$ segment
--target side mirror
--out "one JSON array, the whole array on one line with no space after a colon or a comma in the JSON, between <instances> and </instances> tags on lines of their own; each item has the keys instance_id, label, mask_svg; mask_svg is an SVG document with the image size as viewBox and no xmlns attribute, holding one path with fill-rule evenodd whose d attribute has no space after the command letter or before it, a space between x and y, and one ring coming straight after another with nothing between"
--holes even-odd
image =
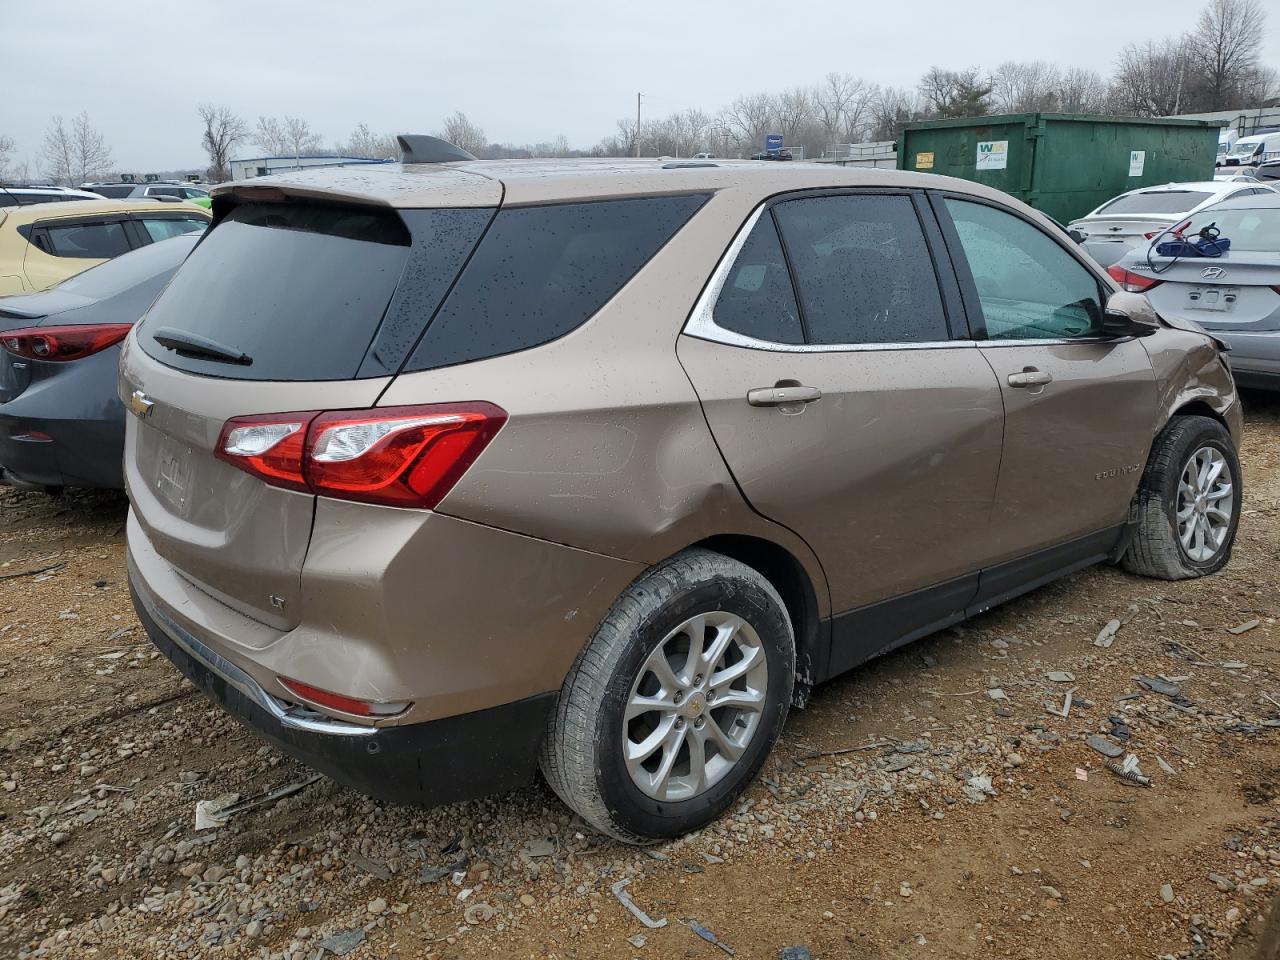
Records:
<instances>
[{"instance_id":1,"label":"side mirror","mask_svg":"<svg viewBox=\"0 0 1280 960\"><path fill-rule=\"evenodd\" d=\"M1161 328L1158 316L1146 297L1140 294L1121 291L1113 293L1109 299L1103 314L1101 328L1103 335L1117 337L1145 337L1155 333Z\"/></svg>"},{"instance_id":2,"label":"side mirror","mask_svg":"<svg viewBox=\"0 0 1280 960\"><path fill-rule=\"evenodd\" d=\"M1076 244L1082 244L1086 238L1084 234L1077 229L1072 229L1068 231L1068 235Z\"/></svg>"}]
</instances>

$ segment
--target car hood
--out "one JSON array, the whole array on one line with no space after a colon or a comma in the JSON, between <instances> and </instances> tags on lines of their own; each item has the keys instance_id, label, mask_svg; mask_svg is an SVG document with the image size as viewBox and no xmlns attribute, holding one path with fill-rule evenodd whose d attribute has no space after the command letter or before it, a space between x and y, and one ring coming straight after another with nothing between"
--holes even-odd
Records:
<instances>
[{"instance_id":1,"label":"car hood","mask_svg":"<svg viewBox=\"0 0 1280 960\"><path fill-rule=\"evenodd\" d=\"M47 291L26 295L19 295L0 298L0 322L7 319L33 320L79 308L95 302L93 298L52 289Z\"/></svg>"}]
</instances>

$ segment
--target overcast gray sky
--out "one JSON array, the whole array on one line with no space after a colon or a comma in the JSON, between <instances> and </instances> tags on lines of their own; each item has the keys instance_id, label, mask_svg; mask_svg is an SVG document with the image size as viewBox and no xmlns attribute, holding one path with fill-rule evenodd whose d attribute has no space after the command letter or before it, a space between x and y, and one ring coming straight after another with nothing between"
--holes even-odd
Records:
<instances>
[{"instance_id":1,"label":"overcast gray sky","mask_svg":"<svg viewBox=\"0 0 1280 960\"><path fill-rule=\"evenodd\" d=\"M639 0L617 5L597 0L455 0L449 3L394 0L227 3L42 0L0 0L4 78L0 104L0 132L16 139L17 157L39 170L39 147L50 117L87 111L113 147L116 166L141 172L205 165L195 107L202 100L228 105L252 123L258 115L301 115L330 143L345 138L359 121L379 132L432 132L451 111L461 109L496 142L548 141L561 133L582 148L613 132L617 119L634 115L636 91L645 93L644 110L658 116L695 105L711 112L740 94L815 82L829 71L849 71L881 85L913 86L928 67L994 66L1004 59L1044 59L1108 73L1123 45L1178 33L1193 26L1203 0L1164 0L1159 5L1090 0L956 3L952 0L823 3L812 0ZM1280 8L1274 8L1264 49L1264 62L1280 66Z\"/></svg>"}]
</instances>

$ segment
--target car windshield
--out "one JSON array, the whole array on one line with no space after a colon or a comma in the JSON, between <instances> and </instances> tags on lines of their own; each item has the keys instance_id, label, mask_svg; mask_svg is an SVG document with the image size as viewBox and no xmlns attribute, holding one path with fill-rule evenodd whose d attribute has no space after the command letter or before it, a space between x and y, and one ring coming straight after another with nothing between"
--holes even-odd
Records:
<instances>
[{"instance_id":1,"label":"car windshield","mask_svg":"<svg viewBox=\"0 0 1280 960\"><path fill-rule=\"evenodd\" d=\"M1119 197L1099 209L1098 214L1175 214L1187 212L1211 198L1212 194L1203 191L1181 190L1142 191Z\"/></svg>"},{"instance_id":2,"label":"car windshield","mask_svg":"<svg viewBox=\"0 0 1280 960\"><path fill-rule=\"evenodd\" d=\"M1261 144L1260 141L1247 142L1245 141L1238 141L1227 154L1228 157L1239 159L1251 157L1258 149Z\"/></svg>"},{"instance_id":3,"label":"car windshield","mask_svg":"<svg viewBox=\"0 0 1280 960\"><path fill-rule=\"evenodd\" d=\"M97 300L113 297L166 271L174 270L194 247L198 233L183 236L150 244L117 257L74 276L57 285L58 290Z\"/></svg>"},{"instance_id":4,"label":"car windshield","mask_svg":"<svg viewBox=\"0 0 1280 960\"><path fill-rule=\"evenodd\" d=\"M1280 207L1208 210L1193 219L1191 226L1184 233L1189 237L1211 224L1216 226L1222 237L1231 240L1230 251L1271 252L1280 251Z\"/></svg>"}]
</instances>

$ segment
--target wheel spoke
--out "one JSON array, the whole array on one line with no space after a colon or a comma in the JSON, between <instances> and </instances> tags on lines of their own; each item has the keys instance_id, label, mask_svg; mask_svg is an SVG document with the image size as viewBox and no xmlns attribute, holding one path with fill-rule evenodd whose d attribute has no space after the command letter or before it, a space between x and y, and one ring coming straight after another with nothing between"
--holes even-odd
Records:
<instances>
[{"instance_id":1,"label":"wheel spoke","mask_svg":"<svg viewBox=\"0 0 1280 960\"><path fill-rule=\"evenodd\" d=\"M652 712L667 712L675 709L675 705L670 692L662 696L648 696L636 694L630 698L624 716L624 722L628 722L636 717Z\"/></svg>"},{"instance_id":2,"label":"wheel spoke","mask_svg":"<svg viewBox=\"0 0 1280 960\"><path fill-rule=\"evenodd\" d=\"M1189 552L1192 550L1192 540L1198 527L1198 517L1194 517L1180 526L1179 535L1183 548Z\"/></svg>"},{"instance_id":3,"label":"wheel spoke","mask_svg":"<svg viewBox=\"0 0 1280 960\"><path fill-rule=\"evenodd\" d=\"M689 621L683 629L689 639L689 647L682 678L685 683L691 682L692 678L697 675L701 667L707 625L706 616L698 616Z\"/></svg>"},{"instance_id":4,"label":"wheel spoke","mask_svg":"<svg viewBox=\"0 0 1280 960\"><path fill-rule=\"evenodd\" d=\"M1206 508L1205 516L1214 518L1224 527L1229 524L1231 514L1229 511L1215 505L1211 505Z\"/></svg>"},{"instance_id":5,"label":"wheel spoke","mask_svg":"<svg viewBox=\"0 0 1280 960\"><path fill-rule=\"evenodd\" d=\"M703 733L707 741L714 743L722 756L731 761L735 761L741 757L744 747L740 746L727 736L713 716L707 716Z\"/></svg>"},{"instance_id":6,"label":"wheel spoke","mask_svg":"<svg viewBox=\"0 0 1280 960\"><path fill-rule=\"evenodd\" d=\"M728 685L745 676L765 659L763 648L754 646L746 649L741 660L712 675L710 682L711 686L716 688Z\"/></svg>"},{"instance_id":7,"label":"wheel spoke","mask_svg":"<svg viewBox=\"0 0 1280 960\"><path fill-rule=\"evenodd\" d=\"M1193 502L1189 502L1187 505L1178 510L1176 514L1176 518L1180 523L1184 522L1194 514L1195 510L1195 506Z\"/></svg>"},{"instance_id":8,"label":"wheel spoke","mask_svg":"<svg viewBox=\"0 0 1280 960\"><path fill-rule=\"evenodd\" d=\"M644 668L653 673L659 682L663 691L670 695L684 686L672 669L666 657L665 644L660 646L650 657Z\"/></svg>"},{"instance_id":9,"label":"wheel spoke","mask_svg":"<svg viewBox=\"0 0 1280 960\"><path fill-rule=\"evenodd\" d=\"M641 764L662 746L675 729L675 715L669 715L664 717L651 733L638 743L626 740L624 756L629 766L637 766Z\"/></svg>"},{"instance_id":10,"label":"wheel spoke","mask_svg":"<svg viewBox=\"0 0 1280 960\"><path fill-rule=\"evenodd\" d=\"M764 693L749 689L745 690L739 690L729 689L709 703L709 707L714 710L726 708L758 712L763 709L765 698Z\"/></svg>"},{"instance_id":11,"label":"wheel spoke","mask_svg":"<svg viewBox=\"0 0 1280 960\"><path fill-rule=\"evenodd\" d=\"M657 787L663 799L669 794L671 773L686 735L686 729L677 729L673 727L663 742L663 752L662 759L658 768L653 775L653 782Z\"/></svg>"},{"instance_id":12,"label":"wheel spoke","mask_svg":"<svg viewBox=\"0 0 1280 960\"><path fill-rule=\"evenodd\" d=\"M1233 496L1233 485L1229 482L1224 482L1219 484L1206 494L1206 500L1215 503Z\"/></svg>"},{"instance_id":13,"label":"wheel spoke","mask_svg":"<svg viewBox=\"0 0 1280 960\"><path fill-rule=\"evenodd\" d=\"M703 730L691 729L687 738L689 753L690 772L688 779L689 786L695 795L703 791L706 787L706 737Z\"/></svg>"},{"instance_id":14,"label":"wheel spoke","mask_svg":"<svg viewBox=\"0 0 1280 960\"><path fill-rule=\"evenodd\" d=\"M738 630L738 623L736 619L716 625L716 634L711 643L705 650L700 671L709 676L723 658Z\"/></svg>"},{"instance_id":15,"label":"wheel spoke","mask_svg":"<svg viewBox=\"0 0 1280 960\"><path fill-rule=\"evenodd\" d=\"M1211 489L1225 468L1225 460L1214 458L1207 461L1201 480L1201 490L1207 490Z\"/></svg>"}]
</instances>

